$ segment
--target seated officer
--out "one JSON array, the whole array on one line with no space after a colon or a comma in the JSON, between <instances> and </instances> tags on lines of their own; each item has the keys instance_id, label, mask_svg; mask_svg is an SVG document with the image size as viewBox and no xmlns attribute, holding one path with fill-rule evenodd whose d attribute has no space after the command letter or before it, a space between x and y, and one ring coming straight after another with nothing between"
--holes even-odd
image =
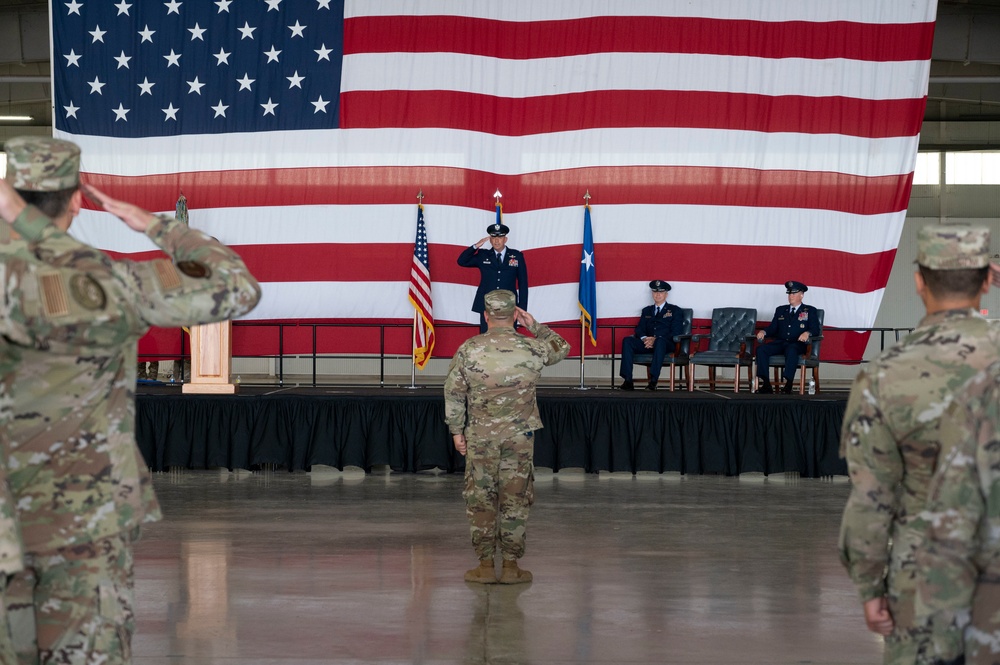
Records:
<instances>
[{"instance_id":1,"label":"seated officer","mask_svg":"<svg viewBox=\"0 0 1000 665\"><path fill-rule=\"evenodd\" d=\"M789 304L777 308L770 324L764 329L757 333L757 341L762 343L766 336L772 338L770 342L758 345L756 352L757 376L759 380L758 393L772 394L773 390L768 378L770 357L784 353L785 359L784 373L785 383L781 392L791 394L799 356L805 353L807 340L812 336L817 336L821 333L816 308L802 303L803 295L809 288L799 281L787 281L785 286Z\"/></svg>"},{"instance_id":2,"label":"seated officer","mask_svg":"<svg viewBox=\"0 0 1000 665\"><path fill-rule=\"evenodd\" d=\"M653 305L643 308L633 335L622 340L620 376L624 379L620 386L620 390L635 390L632 379L633 369L633 358L636 353L652 353L652 362L649 368L649 380L646 390L655 390L663 361L667 354L673 351L675 346L674 337L681 334L683 330L683 314L681 308L667 302L667 292L671 290L671 285L664 280L653 280L649 284L652 293Z\"/></svg>"}]
</instances>

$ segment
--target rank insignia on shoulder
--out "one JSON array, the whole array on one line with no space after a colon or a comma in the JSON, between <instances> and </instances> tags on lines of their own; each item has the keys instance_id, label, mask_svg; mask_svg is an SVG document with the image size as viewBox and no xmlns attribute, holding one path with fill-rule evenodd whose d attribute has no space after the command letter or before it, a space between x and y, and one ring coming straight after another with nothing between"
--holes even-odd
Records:
<instances>
[{"instance_id":1,"label":"rank insignia on shoulder","mask_svg":"<svg viewBox=\"0 0 1000 665\"><path fill-rule=\"evenodd\" d=\"M197 279L207 278L211 275L211 271L209 267L202 263L195 261L182 261L177 263L177 268L183 273L189 277Z\"/></svg>"},{"instance_id":2,"label":"rank insignia on shoulder","mask_svg":"<svg viewBox=\"0 0 1000 665\"><path fill-rule=\"evenodd\" d=\"M75 301L87 310L99 310L104 309L107 303L107 297L102 286L91 275L79 274L73 276L70 280L70 292Z\"/></svg>"}]
</instances>

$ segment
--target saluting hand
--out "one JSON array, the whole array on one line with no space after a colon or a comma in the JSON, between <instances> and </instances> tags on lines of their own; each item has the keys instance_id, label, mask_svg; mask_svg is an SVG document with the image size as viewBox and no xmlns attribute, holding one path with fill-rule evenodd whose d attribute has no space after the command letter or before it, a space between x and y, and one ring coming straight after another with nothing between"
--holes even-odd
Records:
<instances>
[{"instance_id":1,"label":"saluting hand","mask_svg":"<svg viewBox=\"0 0 1000 665\"><path fill-rule=\"evenodd\" d=\"M5 179L0 178L0 216L9 223L13 222L27 206L24 200Z\"/></svg>"},{"instance_id":2,"label":"saluting hand","mask_svg":"<svg viewBox=\"0 0 1000 665\"><path fill-rule=\"evenodd\" d=\"M535 324L535 320L531 314L524 310L516 306L515 313L515 320L517 323L530 329Z\"/></svg>"},{"instance_id":3,"label":"saluting hand","mask_svg":"<svg viewBox=\"0 0 1000 665\"><path fill-rule=\"evenodd\" d=\"M114 199L91 185L82 185L83 192L93 201L99 205L106 211L118 217L134 230L144 232L156 219L154 215L135 205Z\"/></svg>"},{"instance_id":4,"label":"saluting hand","mask_svg":"<svg viewBox=\"0 0 1000 665\"><path fill-rule=\"evenodd\" d=\"M490 241L490 236L486 236L476 243L475 246L478 249L482 247L482 246Z\"/></svg>"}]
</instances>

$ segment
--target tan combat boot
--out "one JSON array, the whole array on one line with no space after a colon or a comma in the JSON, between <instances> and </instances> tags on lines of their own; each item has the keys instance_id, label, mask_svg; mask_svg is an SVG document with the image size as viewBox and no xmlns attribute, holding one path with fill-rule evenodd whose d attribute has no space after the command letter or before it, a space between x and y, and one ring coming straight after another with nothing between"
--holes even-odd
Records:
<instances>
[{"instance_id":1,"label":"tan combat boot","mask_svg":"<svg viewBox=\"0 0 1000 665\"><path fill-rule=\"evenodd\" d=\"M501 575L499 579L499 584L512 584L527 583L531 582L533 578L531 572L519 568L516 560L508 560L504 559L502 565Z\"/></svg>"},{"instance_id":2,"label":"tan combat boot","mask_svg":"<svg viewBox=\"0 0 1000 665\"><path fill-rule=\"evenodd\" d=\"M494 568L494 564L492 559L485 559L480 561L479 566L466 572L464 578L468 582L486 584L495 584L497 580Z\"/></svg>"}]
</instances>

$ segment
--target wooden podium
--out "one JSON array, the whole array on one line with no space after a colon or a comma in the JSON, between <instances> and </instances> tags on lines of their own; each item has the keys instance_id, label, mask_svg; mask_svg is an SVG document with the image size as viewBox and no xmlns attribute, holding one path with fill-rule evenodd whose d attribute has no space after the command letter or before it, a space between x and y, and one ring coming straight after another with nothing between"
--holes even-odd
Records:
<instances>
[{"instance_id":1,"label":"wooden podium","mask_svg":"<svg viewBox=\"0 0 1000 665\"><path fill-rule=\"evenodd\" d=\"M236 394L239 390L239 385L231 383L232 347L231 338L232 326L231 321L220 322L191 327L190 337L191 351L191 381L182 385L182 393Z\"/></svg>"}]
</instances>

